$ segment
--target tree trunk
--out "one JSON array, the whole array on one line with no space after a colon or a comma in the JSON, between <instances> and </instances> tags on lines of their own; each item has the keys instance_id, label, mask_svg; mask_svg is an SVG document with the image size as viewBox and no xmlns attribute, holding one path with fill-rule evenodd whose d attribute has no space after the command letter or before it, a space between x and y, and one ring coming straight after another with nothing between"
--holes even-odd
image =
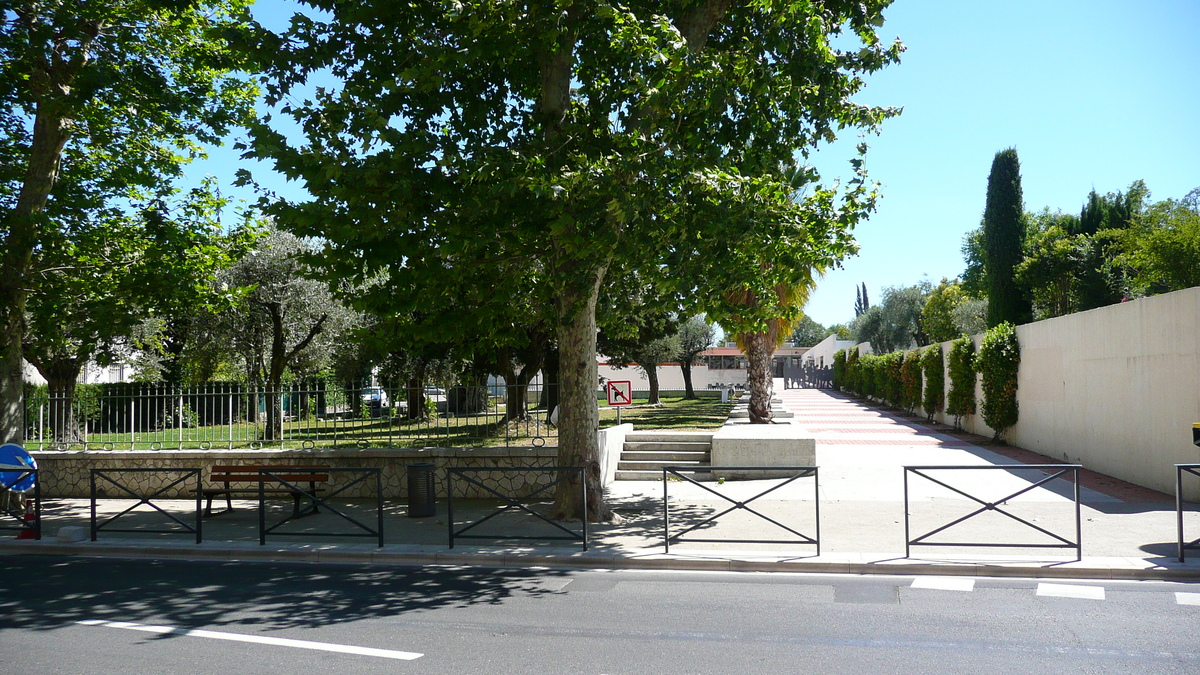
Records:
<instances>
[{"instance_id":1,"label":"tree trunk","mask_svg":"<svg viewBox=\"0 0 1200 675\"><path fill-rule=\"evenodd\" d=\"M692 364L690 360L685 359L680 362L685 389L684 400L694 400L697 398L693 388L692 375Z\"/></svg>"},{"instance_id":2,"label":"tree trunk","mask_svg":"<svg viewBox=\"0 0 1200 675\"><path fill-rule=\"evenodd\" d=\"M647 377L649 387L648 402L649 405L658 405L660 402L660 390L657 364L653 363L641 366Z\"/></svg>"},{"instance_id":3,"label":"tree trunk","mask_svg":"<svg viewBox=\"0 0 1200 675\"><path fill-rule=\"evenodd\" d=\"M47 381L48 397L48 424L54 443L64 445L82 441L82 436L76 416L75 394L77 381L82 367L81 363L73 359L62 360L38 365L39 371Z\"/></svg>"},{"instance_id":4,"label":"tree trunk","mask_svg":"<svg viewBox=\"0 0 1200 675\"><path fill-rule=\"evenodd\" d=\"M543 371L544 375L542 394L542 402L548 415L559 405L559 384L560 376L559 353L557 347L547 350Z\"/></svg>"},{"instance_id":5,"label":"tree trunk","mask_svg":"<svg viewBox=\"0 0 1200 675\"><path fill-rule=\"evenodd\" d=\"M4 322L0 327L3 343L0 359L0 443L22 443L24 435L24 398L22 341L24 308L24 295L18 300L11 300L7 292L4 298L0 298L0 302L4 302L9 311L5 312Z\"/></svg>"},{"instance_id":6,"label":"tree trunk","mask_svg":"<svg viewBox=\"0 0 1200 675\"><path fill-rule=\"evenodd\" d=\"M406 415L409 420L417 421L427 419L428 415L425 404L426 400L424 392L424 364L422 363L408 380L406 395L406 402L407 408Z\"/></svg>"},{"instance_id":7,"label":"tree trunk","mask_svg":"<svg viewBox=\"0 0 1200 675\"><path fill-rule=\"evenodd\" d=\"M589 521L606 522L614 520L615 516L605 502L601 480L600 454L597 439L599 412L596 393L598 385L595 311L600 285L607 267L602 267L591 274L590 287L583 291L564 290L555 301L559 322L558 339L561 375L558 462L560 466L583 467L587 486L587 517ZM565 480L557 485L550 517L561 520L580 518L581 490L577 475L572 474L569 480Z\"/></svg>"},{"instance_id":8,"label":"tree trunk","mask_svg":"<svg viewBox=\"0 0 1200 675\"><path fill-rule=\"evenodd\" d=\"M748 360L748 385L750 393L749 406L749 421L754 424L764 424L771 423L771 413L770 406L773 382L771 367L771 360L774 349L773 341L768 333L749 333L745 336L746 356Z\"/></svg>"}]
</instances>

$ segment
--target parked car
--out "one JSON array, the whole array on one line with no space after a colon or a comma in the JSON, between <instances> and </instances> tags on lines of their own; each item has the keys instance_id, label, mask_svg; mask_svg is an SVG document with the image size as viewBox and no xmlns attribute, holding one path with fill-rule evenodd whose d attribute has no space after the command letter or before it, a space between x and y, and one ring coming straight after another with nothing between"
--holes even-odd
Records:
<instances>
[{"instance_id":1,"label":"parked car","mask_svg":"<svg viewBox=\"0 0 1200 675\"><path fill-rule=\"evenodd\" d=\"M372 416L377 416L383 408L389 407L389 399L387 393L384 389L377 387L371 387L362 389L362 401L363 405L370 409Z\"/></svg>"}]
</instances>

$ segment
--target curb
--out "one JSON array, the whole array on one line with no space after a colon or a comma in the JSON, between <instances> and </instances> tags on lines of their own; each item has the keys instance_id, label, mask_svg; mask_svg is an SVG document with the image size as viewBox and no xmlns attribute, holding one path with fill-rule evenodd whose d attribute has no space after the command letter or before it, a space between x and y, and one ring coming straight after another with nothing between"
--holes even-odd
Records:
<instances>
[{"instance_id":1,"label":"curb","mask_svg":"<svg viewBox=\"0 0 1200 675\"><path fill-rule=\"evenodd\" d=\"M618 554L607 552L585 552L554 554L515 554L504 551L457 552L443 547L409 547L418 550L400 551L374 550L344 550L313 548L247 546L176 546L142 545L126 540L110 543L61 543L53 541L13 541L0 543L0 555L32 555L152 559L402 565L406 566L447 565L516 568L655 570L922 576L1012 577L1099 580L1200 581L1200 567L1071 567L1080 563L1011 562L1007 564L931 562L915 562L897 558L874 562L803 560L756 560L655 554Z\"/></svg>"}]
</instances>

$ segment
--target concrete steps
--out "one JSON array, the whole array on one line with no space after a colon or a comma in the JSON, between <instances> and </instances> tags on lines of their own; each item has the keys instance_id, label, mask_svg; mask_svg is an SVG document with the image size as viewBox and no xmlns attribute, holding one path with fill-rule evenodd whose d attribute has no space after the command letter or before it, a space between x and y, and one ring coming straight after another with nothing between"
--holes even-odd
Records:
<instances>
[{"instance_id":1,"label":"concrete steps","mask_svg":"<svg viewBox=\"0 0 1200 675\"><path fill-rule=\"evenodd\" d=\"M711 446L712 432L632 432L626 436L615 476L616 480L662 480L663 466L694 467L695 471L686 471L693 477L699 479L710 475L707 470L711 463Z\"/></svg>"}]
</instances>

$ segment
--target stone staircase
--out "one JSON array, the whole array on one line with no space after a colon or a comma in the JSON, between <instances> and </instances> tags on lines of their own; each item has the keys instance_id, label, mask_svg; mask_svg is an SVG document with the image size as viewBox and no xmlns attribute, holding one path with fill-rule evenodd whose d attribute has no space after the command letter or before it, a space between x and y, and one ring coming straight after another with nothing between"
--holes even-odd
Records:
<instances>
[{"instance_id":1,"label":"stone staircase","mask_svg":"<svg viewBox=\"0 0 1200 675\"><path fill-rule=\"evenodd\" d=\"M711 464L711 450L712 432L674 432L644 431L630 433L626 436L616 474L615 480L661 480L663 466L687 466L696 468L692 477L697 479L706 478L710 475L707 469Z\"/></svg>"}]
</instances>

